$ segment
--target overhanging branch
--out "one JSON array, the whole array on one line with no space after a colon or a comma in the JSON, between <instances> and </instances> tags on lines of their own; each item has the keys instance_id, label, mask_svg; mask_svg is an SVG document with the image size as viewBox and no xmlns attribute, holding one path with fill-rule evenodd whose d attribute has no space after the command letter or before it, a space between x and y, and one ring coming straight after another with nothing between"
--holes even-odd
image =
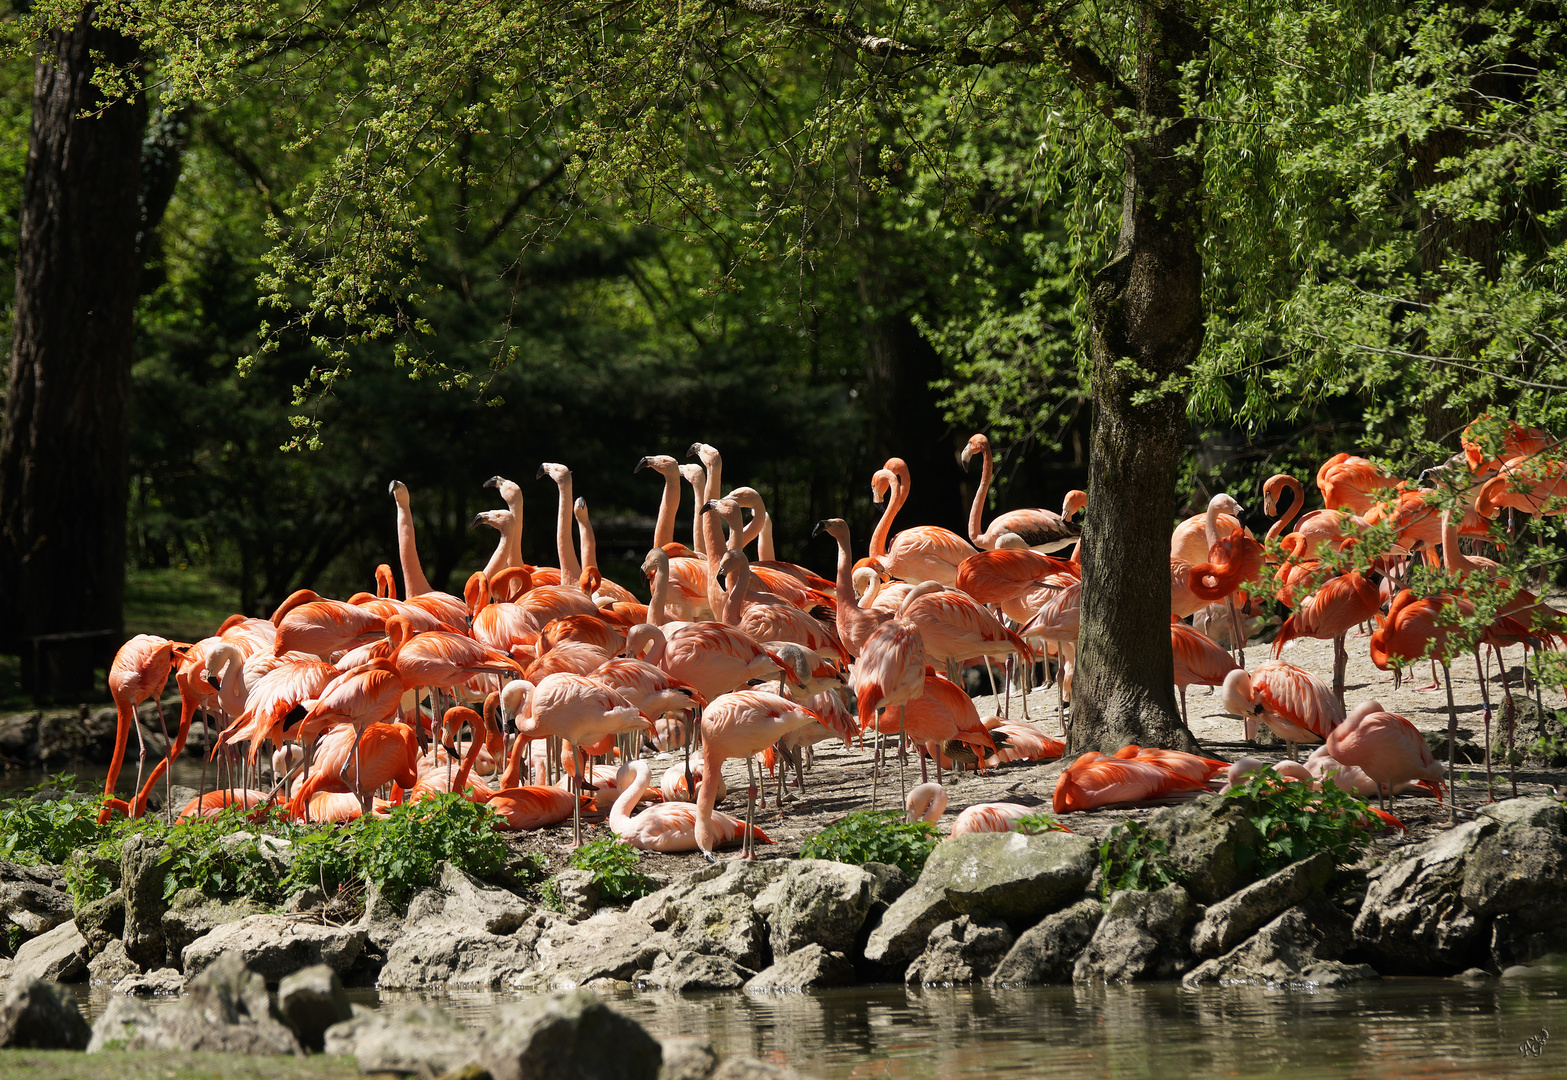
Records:
<instances>
[{"instance_id":1,"label":"overhanging branch","mask_svg":"<svg viewBox=\"0 0 1567 1080\"><path fill-rule=\"evenodd\" d=\"M1009 6L1026 33L1043 42L1065 65L1069 76L1117 129L1124 132L1129 128L1126 122L1117 116L1117 110L1136 110L1137 96L1104 61L1089 47L1076 41L1065 26L1062 17L1064 8L1049 16L1026 10L1020 0L1008 0Z\"/></svg>"}]
</instances>

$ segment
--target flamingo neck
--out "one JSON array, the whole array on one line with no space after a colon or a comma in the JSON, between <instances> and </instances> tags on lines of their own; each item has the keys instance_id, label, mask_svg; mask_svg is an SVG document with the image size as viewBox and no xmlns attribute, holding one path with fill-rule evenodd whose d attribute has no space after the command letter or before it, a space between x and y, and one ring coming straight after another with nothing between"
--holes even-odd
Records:
<instances>
[{"instance_id":1,"label":"flamingo neck","mask_svg":"<svg viewBox=\"0 0 1567 1080\"><path fill-rule=\"evenodd\" d=\"M562 470L561 478L557 480L559 491L556 538L558 558L562 581L577 581L582 573L572 541L571 524L573 516L572 477L569 470Z\"/></svg>"},{"instance_id":2,"label":"flamingo neck","mask_svg":"<svg viewBox=\"0 0 1567 1080\"><path fill-rule=\"evenodd\" d=\"M669 620L666 609L669 587L669 564L667 558L657 560L648 609L649 622L656 627L662 625Z\"/></svg>"},{"instance_id":3,"label":"flamingo neck","mask_svg":"<svg viewBox=\"0 0 1567 1080\"><path fill-rule=\"evenodd\" d=\"M634 762L632 767L633 775L630 783L618 796L612 805L608 820L611 830L619 834L632 826L631 812L650 785L650 770L645 761Z\"/></svg>"},{"instance_id":4,"label":"flamingo neck","mask_svg":"<svg viewBox=\"0 0 1567 1080\"><path fill-rule=\"evenodd\" d=\"M751 576L748 563L743 557L731 561L733 568L729 573L729 586L726 592L722 613L722 621L732 626L738 626L744 609Z\"/></svg>"},{"instance_id":5,"label":"flamingo neck","mask_svg":"<svg viewBox=\"0 0 1567 1080\"><path fill-rule=\"evenodd\" d=\"M705 497L703 501L708 501L722 498L721 476L722 466L721 456L716 449L709 447L700 456L706 475Z\"/></svg>"},{"instance_id":6,"label":"flamingo neck","mask_svg":"<svg viewBox=\"0 0 1567 1080\"><path fill-rule=\"evenodd\" d=\"M585 570L590 568L597 569L596 546L596 539L585 502L578 500L579 504L574 511L577 520L582 554L582 568Z\"/></svg>"},{"instance_id":7,"label":"flamingo neck","mask_svg":"<svg viewBox=\"0 0 1567 1080\"><path fill-rule=\"evenodd\" d=\"M1300 514L1304 505L1304 488L1300 481L1292 476L1286 476L1282 488L1291 494L1291 502L1280 517L1269 530L1265 537L1265 541L1270 542L1279 538L1287 532L1289 527Z\"/></svg>"},{"instance_id":8,"label":"flamingo neck","mask_svg":"<svg viewBox=\"0 0 1567 1080\"><path fill-rule=\"evenodd\" d=\"M396 519L399 557L405 585L405 595L409 598L431 592L431 587L422 570L416 544L415 527L411 512L411 507L407 499L400 498L396 500Z\"/></svg>"},{"instance_id":9,"label":"flamingo neck","mask_svg":"<svg viewBox=\"0 0 1567 1080\"><path fill-rule=\"evenodd\" d=\"M970 511L968 526L969 538L976 547L982 547L980 538L983 533L983 511L993 477L993 455L987 439L983 446L981 476Z\"/></svg>"},{"instance_id":10,"label":"flamingo neck","mask_svg":"<svg viewBox=\"0 0 1567 1080\"><path fill-rule=\"evenodd\" d=\"M835 584L836 601L839 605L855 606L858 602L853 589L852 570L852 555L846 528L842 536L834 531L833 535L838 547L838 557Z\"/></svg>"},{"instance_id":11,"label":"flamingo neck","mask_svg":"<svg viewBox=\"0 0 1567 1080\"><path fill-rule=\"evenodd\" d=\"M705 471L699 466L691 466L689 472L683 474L690 484L693 492L694 504L692 531L693 535L691 547L694 553L700 556L706 554L706 549L702 518L702 507L705 501Z\"/></svg>"},{"instance_id":12,"label":"flamingo neck","mask_svg":"<svg viewBox=\"0 0 1567 1080\"><path fill-rule=\"evenodd\" d=\"M674 522L680 500L680 476L677 470L672 468L663 473L664 487L654 533L653 546L661 548L673 541Z\"/></svg>"},{"instance_id":13,"label":"flamingo neck","mask_svg":"<svg viewBox=\"0 0 1567 1080\"><path fill-rule=\"evenodd\" d=\"M900 481L894 474L890 487L888 504L872 535L869 554L871 558L880 559L886 555L888 539L893 521L906 499L906 494Z\"/></svg>"}]
</instances>

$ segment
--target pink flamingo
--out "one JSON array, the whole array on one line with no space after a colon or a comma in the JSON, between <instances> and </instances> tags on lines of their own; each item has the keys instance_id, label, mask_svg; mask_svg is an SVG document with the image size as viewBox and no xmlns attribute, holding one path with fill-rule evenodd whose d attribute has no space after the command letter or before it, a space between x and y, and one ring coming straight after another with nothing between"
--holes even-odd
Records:
<instances>
[{"instance_id":1,"label":"pink flamingo","mask_svg":"<svg viewBox=\"0 0 1567 1080\"><path fill-rule=\"evenodd\" d=\"M1220 686L1228 674L1239 667L1230 653L1211 638L1188 625L1177 621L1171 621L1171 636L1175 684L1180 690L1182 721L1187 720L1186 690L1191 685Z\"/></svg>"},{"instance_id":2,"label":"pink flamingo","mask_svg":"<svg viewBox=\"0 0 1567 1080\"><path fill-rule=\"evenodd\" d=\"M152 635L141 634L133 637L118 650L111 664L107 681L116 709L117 724L115 746L105 784L104 797L112 798L131 729L136 728L140 750L137 783L141 783L141 769L146 757L146 750L135 708L144 700L159 701L168 680L176 650L189 649L188 645ZM107 822L110 812L107 806L100 812L99 825Z\"/></svg>"},{"instance_id":3,"label":"pink flamingo","mask_svg":"<svg viewBox=\"0 0 1567 1080\"><path fill-rule=\"evenodd\" d=\"M962 464L966 467L976 453L983 455L981 477L971 508L968 526L969 540L980 550L994 549L1001 536L1008 533L1020 536L1030 549L1047 553L1063 549L1078 541L1080 529L1071 519L1086 505L1086 493L1080 490L1069 491L1063 501L1062 511L1059 515L1044 509L1026 509L1009 511L995 517L987 528L982 528L982 516L993 475L993 453L988 437L983 434L974 434L969 440L961 455Z\"/></svg>"},{"instance_id":4,"label":"pink flamingo","mask_svg":"<svg viewBox=\"0 0 1567 1080\"><path fill-rule=\"evenodd\" d=\"M668 853L698 850L697 828L698 809L690 804L667 803L651 806L634 816L629 813L651 785L649 764L643 759L620 766L616 779L621 791L610 810L608 822L610 828L619 838L634 848ZM762 831L720 812L712 811L709 816L713 847L722 847L745 838L752 842L773 843Z\"/></svg>"},{"instance_id":5,"label":"pink flamingo","mask_svg":"<svg viewBox=\"0 0 1567 1080\"><path fill-rule=\"evenodd\" d=\"M323 599L311 590L303 589L289 595L272 615L271 620L278 629L274 649L278 654L294 651L312 654L323 660L329 660L333 654L353 646L362 635L380 633L384 628L385 618L365 608L333 600Z\"/></svg>"},{"instance_id":6,"label":"pink flamingo","mask_svg":"<svg viewBox=\"0 0 1567 1080\"><path fill-rule=\"evenodd\" d=\"M1024 806L1016 803L998 802L973 805L960 812L954 821L950 836L957 836L972 833L1002 833L1014 831L1017 821L1039 813L1041 808ZM923 821L937 823L948 805L948 796L942 784L926 782L916 786L908 792L906 803L906 822Z\"/></svg>"},{"instance_id":7,"label":"pink flamingo","mask_svg":"<svg viewBox=\"0 0 1567 1080\"><path fill-rule=\"evenodd\" d=\"M1358 708L1329 734L1325 747L1327 754L1345 766L1357 766L1378 785L1379 804L1385 811L1388 807L1388 798L1396 785L1411 782L1430 789L1440 800L1443 788L1443 771L1436 761L1420 731L1404 717L1381 709L1374 701Z\"/></svg>"},{"instance_id":8,"label":"pink flamingo","mask_svg":"<svg viewBox=\"0 0 1567 1080\"><path fill-rule=\"evenodd\" d=\"M1343 717L1343 710L1329 688L1316 676L1287 661L1273 660L1260 665L1251 674L1240 668L1228 674L1222 685L1222 697L1227 710L1244 718L1246 739L1253 740L1259 720L1287 743L1289 760L1296 760L1296 743L1323 741Z\"/></svg>"},{"instance_id":9,"label":"pink flamingo","mask_svg":"<svg viewBox=\"0 0 1567 1080\"><path fill-rule=\"evenodd\" d=\"M1118 758L1091 751L1079 756L1059 777L1053 795L1053 811L1058 814L1088 810L1104 806L1160 798L1178 791L1207 790L1206 782L1193 779L1156 761Z\"/></svg>"},{"instance_id":10,"label":"pink flamingo","mask_svg":"<svg viewBox=\"0 0 1567 1080\"><path fill-rule=\"evenodd\" d=\"M1301 601L1295 611L1285 621L1274 641L1273 654L1277 659L1285 643L1297 637L1307 637L1332 640L1334 647L1333 693L1342 711L1344 703L1344 679L1348 656L1344 639L1350 629L1373 618L1380 611L1381 601L1377 589L1357 572L1351 571L1329 579Z\"/></svg>"},{"instance_id":11,"label":"pink flamingo","mask_svg":"<svg viewBox=\"0 0 1567 1080\"><path fill-rule=\"evenodd\" d=\"M703 776L719 777L723 761L732 757L746 760L749 781L746 825L753 828L756 785L751 756L775 744L788 732L821 721L817 715L802 705L781 696L761 691L747 690L721 695L705 710L701 720ZM697 808L696 836L699 848L710 861L719 836L712 820L718 789L717 784L703 783L700 787ZM742 858L752 857L750 832L745 837Z\"/></svg>"},{"instance_id":12,"label":"pink flamingo","mask_svg":"<svg viewBox=\"0 0 1567 1080\"><path fill-rule=\"evenodd\" d=\"M878 627L890 617L888 613L861 606L853 586L853 564L848 525L842 518L832 518L818 522L812 533L813 537L825 532L834 539L838 546L838 554L835 587L835 621L840 640L851 658L859 656L865 643Z\"/></svg>"},{"instance_id":13,"label":"pink flamingo","mask_svg":"<svg viewBox=\"0 0 1567 1080\"><path fill-rule=\"evenodd\" d=\"M873 542L872 556L879 568L899 578L915 583L930 580L949 587L955 584L957 567L965 557L976 553L974 546L950 530L937 526L917 526L901 531L891 542L884 555L879 555ZM873 479L873 493L879 497L888 489L876 486L883 475L891 475L890 493L892 501L877 532L882 536L907 499L911 483L908 467L902 458L889 458Z\"/></svg>"}]
</instances>

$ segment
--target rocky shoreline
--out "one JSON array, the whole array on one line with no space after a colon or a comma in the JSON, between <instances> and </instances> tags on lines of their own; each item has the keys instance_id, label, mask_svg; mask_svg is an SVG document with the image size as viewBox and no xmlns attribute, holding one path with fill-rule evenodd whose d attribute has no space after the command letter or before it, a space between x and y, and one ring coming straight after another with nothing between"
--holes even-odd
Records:
<instances>
[{"instance_id":1,"label":"rocky shoreline","mask_svg":"<svg viewBox=\"0 0 1567 1080\"><path fill-rule=\"evenodd\" d=\"M709 864L624 907L600 907L589 873L571 870L555 879L560 910L548 910L501 883L477 880L450 864L399 908L371 889L357 914L307 888L275 912L247 900L219 901L190 888L165 899L166 849L146 835L127 840L119 866L98 868L119 883L107 897L75 909L57 869L0 864L0 912L25 940L10 963L1 1031L20 1030L13 1016L39 1008L51 982L84 980L115 990L92 1035L94 1044L205 1049L239 1038L251 1053L316 1048L357 1057L362 1070L441 1073L462 1064L447 1056L403 1068L374 1048L386 1043L435 1048L439 1028L468 1048L471 1034L433 1008L352 1017L341 994L342 983L417 991L506 990L538 994L537 1003L590 1000L549 997L578 990L731 991L761 996L867 983L1015 986L1178 979L1187 987L1247 983L1287 988L1332 988L1403 973L1489 978L1566 953L1567 811L1553 797L1507 799L1422 842L1371 849L1355 863L1337 866L1325 851L1261 877L1247 856L1258 840L1255 823L1229 799L1205 797L1149 815L1146 834L1167 844L1176 883L1152 891L1122 890L1100 900L1100 847L1093 838L1065 833L967 835L940 843L915 882L894 866L783 858ZM252 1017L256 1031L214 1034L182 1016ZM270 1011L337 1020L316 1030L260 1016ZM141 997L180 994L179 1005L149 1010ZM286 841L272 841L280 871L289 857ZM278 986L277 1006L261 1005L267 985Z\"/></svg>"}]
</instances>

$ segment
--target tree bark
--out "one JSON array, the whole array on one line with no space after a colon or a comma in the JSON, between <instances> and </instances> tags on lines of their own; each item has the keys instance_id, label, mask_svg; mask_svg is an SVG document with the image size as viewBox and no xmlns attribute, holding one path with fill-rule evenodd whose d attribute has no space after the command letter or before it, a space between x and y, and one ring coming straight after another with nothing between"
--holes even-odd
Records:
<instances>
[{"instance_id":1,"label":"tree bark","mask_svg":"<svg viewBox=\"0 0 1567 1080\"><path fill-rule=\"evenodd\" d=\"M1180 0L1145 5L1134 94L1139 118L1127 138L1122 227L1114 257L1091 281L1090 298L1093 424L1087 510L1083 531L1083 597L1068 749L1112 751L1130 742L1191 750L1196 744L1176 711L1169 623L1168 546L1175 510L1174 487L1188 430L1184 398L1155 390L1167 377L1188 372L1203 340L1202 267L1197 242L1201 221L1198 121L1184 114L1179 91L1180 67L1206 52L1207 39Z\"/></svg>"},{"instance_id":2,"label":"tree bark","mask_svg":"<svg viewBox=\"0 0 1567 1080\"><path fill-rule=\"evenodd\" d=\"M103 665L122 635L127 488L128 399L137 275L138 194L145 105L139 94L101 108L105 97L95 82L95 53L113 65L134 65L138 55L133 41L93 26L91 4L73 26L56 31L40 46L35 69L33 112L21 215L13 341L0 454L0 636L5 647L23 655L24 679L36 693L75 694L90 689L94 664Z\"/></svg>"}]
</instances>

